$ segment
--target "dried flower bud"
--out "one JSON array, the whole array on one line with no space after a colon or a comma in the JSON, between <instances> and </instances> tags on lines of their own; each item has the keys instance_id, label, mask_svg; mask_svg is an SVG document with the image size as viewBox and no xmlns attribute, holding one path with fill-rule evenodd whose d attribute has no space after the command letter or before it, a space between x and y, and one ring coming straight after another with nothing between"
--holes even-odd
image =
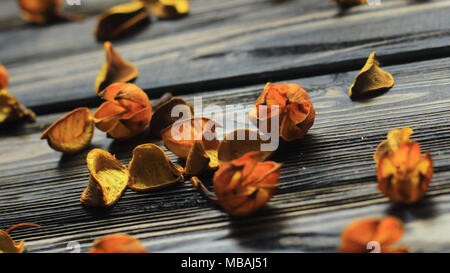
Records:
<instances>
[{"instance_id":1,"label":"dried flower bud","mask_svg":"<svg viewBox=\"0 0 450 273\"><path fill-rule=\"evenodd\" d=\"M370 218L359 220L353 222L345 228L341 235L341 244L339 250L342 253L356 253L379 252L383 253L408 252L407 248L403 247L392 249L392 245L396 243L403 236L403 227L401 221L394 217L389 216L382 219L374 218ZM379 249L373 249L374 247Z\"/></svg>"},{"instance_id":2,"label":"dried flower bud","mask_svg":"<svg viewBox=\"0 0 450 273\"><path fill-rule=\"evenodd\" d=\"M127 185L129 178L129 173L126 167L119 162L115 157L105 150L99 149L92 149L87 156L87 166L90 173L89 183L87 187L83 192L80 200L83 204L91 206L110 206L117 202Z\"/></svg>"},{"instance_id":3,"label":"dried flower bud","mask_svg":"<svg viewBox=\"0 0 450 273\"><path fill-rule=\"evenodd\" d=\"M267 124L268 132L271 132L271 119L275 118L279 118L279 131L280 137L286 141L292 141L296 139L302 139L304 136L313 125L315 117L315 110L307 92L297 84L275 84L267 83L262 93L255 102L255 107L251 113L251 118L254 122L258 121L258 128L261 122ZM277 106L279 107L278 111L272 112L271 106Z\"/></svg>"},{"instance_id":4,"label":"dried flower bud","mask_svg":"<svg viewBox=\"0 0 450 273\"><path fill-rule=\"evenodd\" d=\"M90 108L82 107L74 110L60 118L44 131L40 138L42 139L46 139L50 147L58 151L68 154L75 154L85 149L90 145L94 132L94 120L89 109Z\"/></svg>"},{"instance_id":5,"label":"dried flower bud","mask_svg":"<svg viewBox=\"0 0 450 273\"><path fill-rule=\"evenodd\" d=\"M372 96L377 95L381 92L386 90L394 85L394 78L390 73L383 70L379 67L379 63L376 59L376 53L375 51L371 53L364 66L361 70L356 77L355 82L351 86L349 90L349 95L352 99L356 99L368 97Z\"/></svg>"},{"instance_id":6,"label":"dried flower bud","mask_svg":"<svg viewBox=\"0 0 450 273\"><path fill-rule=\"evenodd\" d=\"M216 134L215 133L215 127L220 125L214 121L208 118L193 118L191 119L179 120L161 131L161 136L166 147L173 153L179 157L186 159L195 141L198 140L202 141L207 151L208 150L212 150L208 147L217 147L218 143Z\"/></svg>"},{"instance_id":7,"label":"dried flower bud","mask_svg":"<svg viewBox=\"0 0 450 273\"><path fill-rule=\"evenodd\" d=\"M220 143L218 150L218 158L220 163L227 162L234 160L239 158L248 152L254 151L258 151L262 153L261 159L259 160L263 161L270 157L275 151L261 151L261 145L266 144L270 142L270 140L263 140L258 132L247 129L239 129L231 132L226 135Z\"/></svg>"},{"instance_id":8,"label":"dried flower bud","mask_svg":"<svg viewBox=\"0 0 450 273\"><path fill-rule=\"evenodd\" d=\"M229 214L237 216L243 216L248 215L260 209L272 197L277 186L277 182L280 176L280 169L282 165L272 161L259 162L262 155L258 152L250 152L235 160L222 164L215 174L213 179L214 187L218 202Z\"/></svg>"},{"instance_id":9,"label":"dried flower bud","mask_svg":"<svg viewBox=\"0 0 450 273\"><path fill-rule=\"evenodd\" d=\"M147 4L148 8L160 19L173 19L178 18L184 16L188 14L190 8L188 0L139 0Z\"/></svg>"},{"instance_id":10,"label":"dried flower bud","mask_svg":"<svg viewBox=\"0 0 450 273\"><path fill-rule=\"evenodd\" d=\"M94 33L98 40L106 41L123 37L137 31L150 22L149 12L143 3L137 1L119 5L113 7L101 15L97 19L97 27Z\"/></svg>"},{"instance_id":11,"label":"dried flower bud","mask_svg":"<svg viewBox=\"0 0 450 273\"><path fill-rule=\"evenodd\" d=\"M192 110L190 105L186 103L182 98L174 97L158 106L158 107L154 112L150 124L150 131L152 135L156 137L161 138L161 130L162 130L170 126L177 120L180 118L190 119L193 115ZM181 110L177 113L182 114L182 116L172 116L172 112L176 106L177 110Z\"/></svg>"},{"instance_id":12,"label":"dried flower bud","mask_svg":"<svg viewBox=\"0 0 450 273\"><path fill-rule=\"evenodd\" d=\"M13 226L4 231L0 229L0 253L22 253L25 242L26 241L21 241L17 243L10 237L9 232L14 229L21 226L31 226L40 227L39 225L31 223L22 223Z\"/></svg>"},{"instance_id":13,"label":"dried flower bud","mask_svg":"<svg viewBox=\"0 0 450 273\"><path fill-rule=\"evenodd\" d=\"M111 234L95 240L92 248L88 253L148 253L147 249L145 249L139 240L127 234L119 233L115 234Z\"/></svg>"},{"instance_id":14,"label":"dried flower bud","mask_svg":"<svg viewBox=\"0 0 450 273\"><path fill-rule=\"evenodd\" d=\"M0 64L0 90L6 89L8 87L9 83L9 74L5 67L4 66Z\"/></svg>"},{"instance_id":15,"label":"dried flower bud","mask_svg":"<svg viewBox=\"0 0 450 273\"><path fill-rule=\"evenodd\" d=\"M104 42L104 49L106 53L106 62L102 66L100 71L97 77L95 85L95 90L96 94L103 90L110 85L114 83L125 83L134 81L138 76L138 69L131 63L123 59L120 55L114 48L110 42Z\"/></svg>"},{"instance_id":16,"label":"dried flower bud","mask_svg":"<svg viewBox=\"0 0 450 273\"><path fill-rule=\"evenodd\" d=\"M18 0L19 5L21 9L21 13L23 18L28 21L32 23L40 24L44 24L54 22L62 22L66 21L79 20L84 18L83 16L75 15L68 15L62 12L62 0Z\"/></svg>"},{"instance_id":17,"label":"dried flower bud","mask_svg":"<svg viewBox=\"0 0 450 273\"><path fill-rule=\"evenodd\" d=\"M218 157L218 153L219 141L217 140L207 142L198 140L193 143L190 151L187 157L185 170L186 174L193 175L198 175L208 170L212 170L218 168L219 164Z\"/></svg>"},{"instance_id":18,"label":"dried flower bud","mask_svg":"<svg viewBox=\"0 0 450 273\"><path fill-rule=\"evenodd\" d=\"M127 139L135 136L143 132L149 123L151 118L152 110L148 97L144 91L135 85L130 83L116 83L111 85L101 92L99 96L106 100L97 110L94 114L96 125L97 128L107 133L112 137L118 139Z\"/></svg>"},{"instance_id":19,"label":"dried flower bud","mask_svg":"<svg viewBox=\"0 0 450 273\"><path fill-rule=\"evenodd\" d=\"M182 167L171 162L171 161L162 149L156 145L152 144L144 144L137 146L134 150L132 159L129 165L130 179L127 185L132 189L138 191L144 191L157 189L183 181Z\"/></svg>"},{"instance_id":20,"label":"dried flower bud","mask_svg":"<svg viewBox=\"0 0 450 273\"><path fill-rule=\"evenodd\" d=\"M34 112L28 109L18 102L16 98L8 93L5 88L4 90L0 90L0 124L11 124L24 121L31 122L35 121L35 116Z\"/></svg>"}]
</instances>

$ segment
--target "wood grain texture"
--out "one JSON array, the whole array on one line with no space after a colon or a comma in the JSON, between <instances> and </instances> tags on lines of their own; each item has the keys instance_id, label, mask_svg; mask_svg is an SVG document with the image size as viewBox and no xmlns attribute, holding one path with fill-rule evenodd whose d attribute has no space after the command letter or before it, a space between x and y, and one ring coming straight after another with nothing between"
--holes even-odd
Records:
<instances>
[{"instance_id":1,"label":"wood grain texture","mask_svg":"<svg viewBox=\"0 0 450 273\"><path fill-rule=\"evenodd\" d=\"M450 79L450 57L434 60L382 67L393 74L396 82L393 88L383 95L363 102L350 101L347 91L358 71L354 71L293 80L309 92L317 112L315 124L304 140L282 145L272 160L284 162L277 192L266 207L255 216L243 219L234 219L208 203L186 182L168 189L147 193L138 193L128 190L115 206L107 210L94 210L83 207L78 200L88 181L88 174L85 164L85 153L70 157L54 152L39 137L44 128L62 114L39 116L37 123L0 134L0 228L4 229L19 222L33 222L41 224L43 228L23 228L12 232L13 239L27 239L26 250L32 252L68 252L67 244L70 240L80 242L83 252L88 250L96 237L115 232L126 232L139 237L151 252L251 252L256 251L333 252L337 250L340 232L353 219L369 216L396 215L405 221L406 231L401 243L418 252L450 251L450 237L447 232L450 224L450 118ZM375 170L372 155L379 142L383 140L390 129L410 126L415 132L412 138L419 141L423 150L431 152L435 166L435 172L427 197L423 202L409 206L394 206L376 190ZM252 86L186 95L185 99L191 102L195 96L202 96L204 105L252 104L262 89L263 85ZM132 148L138 144L151 141L146 135L132 141L117 143L105 138L104 134L97 132L91 146L113 151L122 163L128 164ZM170 159L176 158L169 152Z\"/></svg>"},{"instance_id":2,"label":"wood grain texture","mask_svg":"<svg viewBox=\"0 0 450 273\"><path fill-rule=\"evenodd\" d=\"M131 38L115 43L119 52L138 67L140 75L136 83L153 97L168 91L183 94L260 83L270 80L283 80L351 70L356 69L372 50L376 50L382 62L392 64L449 56L448 35L450 0L421 2L401 1L385 1L379 6L359 6L342 14L333 2L312 0L298 1L240 0L224 1L193 1L191 15L178 21L157 21L143 32ZM0 61L6 65L11 75L10 92L39 113L48 113L68 110L74 105L95 106L100 103L94 96L93 88L96 75L105 58L100 44L95 41L92 32L95 26L95 17L83 22L52 26L43 30L4 31L0 33Z\"/></svg>"}]
</instances>

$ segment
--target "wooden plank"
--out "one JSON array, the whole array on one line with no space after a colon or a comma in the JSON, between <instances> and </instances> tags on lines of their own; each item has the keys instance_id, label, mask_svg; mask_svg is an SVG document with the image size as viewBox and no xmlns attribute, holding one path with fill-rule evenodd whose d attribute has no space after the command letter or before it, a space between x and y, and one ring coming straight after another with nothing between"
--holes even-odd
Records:
<instances>
[{"instance_id":1,"label":"wooden plank","mask_svg":"<svg viewBox=\"0 0 450 273\"><path fill-rule=\"evenodd\" d=\"M269 5L267 1L247 1L235 8L230 7L211 12L200 13L193 7L191 16L179 21L157 22L143 33L130 40L122 41L116 45L124 57L136 64L140 71L140 76L136 83L147 91L152 97L164 92L189 93L205 90L218 89L260 83L270 80L280 80L347 71L360 67L372 50L377 50L381 61L386 64L393 64L449 56L448 35L450 0L437 1L413 4L409 1L385 1L381 6L360 6L341 16L337 16L338 10L334 7L311 6L312 1L287 1L268 9L261 9ZM93 18L85 22L55 26L42 32L34 39L34 32L1 33L0 61L5 62L11 73L11 85L10 92L39 113L66 111L74 105L96 106L99 102L94 96L93 89L96 75L104 59L104 54L90 35L95 23ZM11 40L24 40L24 43L7 43ZM311 10L302 9L303 5L310 5ZM262 12L249 12L256 9ZM233 1L233 5L242 1Z\"/></svg>"},{"instance_id":2,"label":"wooden plank","mask_svg":"<svg viewBox=\"0 0 450 273\"><path fill-rule=\"evenodd\" d=\"M149 193L138 193L128 190L113 208L106 210L93 210L83 207L78 200L88 181L88 174L85 165L85 153L70 157L51 151L45 142L38 139L43 129L60 115L38 116L38 123L10 132L2 132L0 143L0 229L21 222L36 222L44 227L17 230L13 232L14 239L27 239L26 249L31 252L67 252L66 246L69 241L79 241L84 252L88 250L94 238L114 232L127 232L141 238L150 251L165 252L305 251L332 252L336 250L342 228L352 219L364 216L394 214L406 221L404 244L409 245L413 251L448 251L450 238L447 232L449 223L450 174L449 119L450 94L446 91L449 87L450 58L383 67L394 74L396 85L384 95L362 102L351 101L346 93L357 71L293 80L308 90L317 112L315 125L304 140L283 145L273 159L284 163L277 193L266 208L253 217L242 219L231 219L223 212L211 206L186 182L178 186ZM377 145L391 128L409 126L415 130L414 139L420 142L422 149L432 153L435 166L435 173L426 201L412 206L394 206L376 190L375 170L372 155ZM255 86L189 95L185 99L192 101L194 96L202 96L204 105L251 104L262 90L263 84ZM144 136L133 141L113 143L98 131L92 145L113 151L124 164L129 163L133 146L152 140ZM176 158L169 152L171 159Z\"/></svg>"}]
</instances>

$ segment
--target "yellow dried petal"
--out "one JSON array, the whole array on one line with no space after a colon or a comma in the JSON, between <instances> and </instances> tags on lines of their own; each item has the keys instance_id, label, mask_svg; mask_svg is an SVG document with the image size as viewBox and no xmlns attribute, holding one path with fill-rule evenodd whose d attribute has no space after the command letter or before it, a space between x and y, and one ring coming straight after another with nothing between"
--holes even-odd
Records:
<instances>
[{"instance_id":1,"label":"yellow dried petal","mask_svg":"<svg viewBox=\"0 0 450 273\"><path fill-rule=\"evenodd\" d=\"M111 234L95 240L92 248L88 253L148 253L148 251L144 248L139 240L130 235L121 233Z\"/></svg>"},{"instance_id":2,"label":"yellow dried petal","mask_svg":"<svg viewBox=\"0 0 450 273\"><path fill-rule=\"evenodd\" d=\"M40 227L39 225L32 223L22 223L13 226L4 231L0 229L0 253L22 253L25 242L26 241L21 241L16 243L11 237L9 234L10 231L18 227L25 226L31 226Z\"/></svg>"},{"instance_id":3,"label":"yellow dried petal","mask_svg":"<svg viewBox=\"0 0 450 273\"><path fill-rule=\"evenodd\" d=\"M374 50L370 55L361 71L357 74L355 81L351 86L349 90L349 96L354 99L366 97L376 95L380 92L386 90L394 85L394 78L390 73L385 71L379 67L379 63L376 59L376 53Z\"/></svg>"},{"instance_id":4,"label":"yellow dried petal","mask_svg":"<svg viewBox=\"0 0 450 273\"><path fill-rule=\"evenodd\" d=\"M132 189L138 191L145 191L157 189L183 181L182 168L171 162L169 158L161 148L153 144L144 144L136 147L133 152L133 156L129 166L130 179L127 185Z\"/></svg>"},{"instance_id":5,"label":"yellow dried petal","mask_svg":"<svg viewBox=\"0 0 450 273\"><path fill-rule=\"evenodd\" d=\"M172 111L175 107L188 116L182 118L186 118L190 119L193 115L192 111L191 106L186 103L182 98L175 97L160 105L156 108L152 116L150 124L150 131L153 136L160 138L161 136L161 130L162 130L170 126L177 120L182 117L178 116L172 117Z\"/></svg>"},{"instance_id":6,"label":"yellow dried petal","mask_svg":"<svg viewBox=\"0 0 450 273\"><path fill-rule=\"evenodd\" d=\"M54 122L51 126L47 128L41 136L41 139L47 139L49 146L58 151L68 154L75 154L85 149L90 145L94 132L95 125L94 124L94 120L89 109L90 108L82 107L74 110Z\"/></svg>"},{"instance_id":7,"label":"yellow dried petal","mask_svg":"<svg viewBox=\"0 0 450 273\"><path fill-rule=\"evenodd\" d=\"M138 76L138 69L132 63L127 61L122 58L120 54L116 51L110 42L104 42L104 49L106 53L106 62L102 66L100 71L97 77L95 85L95 90L96 94L103 90L110 85L114 83L122 83L133 82Z\"/></svg>"},{"instance_id":8,"label":"yellow dried petal","mask_svg":"<svg viewBox=\"0 0 450 273\"><path fill-rule=\"evenodd\" d=\"M8 123L8 124L25 121L29 122L33 122L35 118L34 112L20 104L15 97L11 95L4 89L4 90L0 92L0 124L4 124Z\"/></svg>"},{"instance_id":9,"label":"yellow dried petal","mask_svg":"<svg viewBox=\"0 0 450 273\"><path fill-rule=\"evenodd\" d=\"M92 149L87 156L87 166L90 173L90 177L88 187L83 192L80 200L83 204L91 206L111 206L119 199L126 187L129 179L129 173L126 167L119 162L115 157L105 150L99 149Z\"/></svg>"},{"instance_id":10,"label":"yellow dried petal","mask_svg":"<svg viewBox=\"0 0 450 273\"><path fill-rule=\"evenodd\" d=\"M275 151L261 151L261 145L264 144L270 143L270 139L264 141L258 133L258 132L247 129L239 129L231 132L226 135L221 142L218 148L218 159L220 163L227 162L234 160L239 158L245 154L252 151L260 151L262 155L260 160L263 161L270 157Z\"/></svg>"},{"instance_id":11,"label":"yellow dried petal","mask_svg":"<svg viewBox=\"0 0 450 273\"><path fill-rule=\"evenodd\" d=\"M149 14L145 5L140 2L133 2L115 6L101 15L97 19L97 27L94 33L98 40L105 41L123 37L137 31L150 22Z\"/></svg>"}]
</instances>

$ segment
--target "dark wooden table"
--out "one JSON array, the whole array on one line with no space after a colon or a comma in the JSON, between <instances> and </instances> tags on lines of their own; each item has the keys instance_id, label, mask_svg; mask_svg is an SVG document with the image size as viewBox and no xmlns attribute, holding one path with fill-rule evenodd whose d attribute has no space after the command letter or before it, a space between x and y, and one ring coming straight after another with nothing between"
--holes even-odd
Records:
<instances>
[{"instance_id":1,"label":"dark wooden table","mask_svg":"<svg viewBox=\"0 0 450 273\"><path fill-rule=\"evenodd\" d=\"M283 145L273 159L284 163L279 189L265 208L251 218L235 219L206 202L188 181L178 186L149 193L137 193L128 189L118 203L108 210L92 210L81 205L78 199L89 181L85 160L87 151L75 156L63 156L38 138L45 128L63 114L78 106L98 107L100 101L94 95L94 81L105 56L101 46L92 35L96 22L95 15L113 5L124 1L82 0L82 6L67 9L89 15L86 21L39 27L21 21L15 0L3 0L0 4L0 61L10 72L10 92L38 114L36 123L0 132L0 229L22 222L40 223L41 228L21 228L11 233L15 240L26 239L27 252L69 252L68 242L79 242L82 252L87 251L95 238L115 232L125 232L138 237L151 252L335 252L339 244L341 231L351 221L360 217L395 215L404 221L405 233L400 243L409 246L412 252L450 252L450 0L432 1L381 0L383 4L374 6L364 5L342 12L329 0L192 0L190 16L174 21L153 21L147 29L132 37L114 43L120 53L139 67L140 75L136 83L154 99L170 91L192 103L194 97L202 97L204 105L252 104L268 81L298 83L309 92L317 112L315 124L305 139ZM390 129L408 126L415 131L413 138L420 142L423 150L432 152L436 171L426 198L418 204L407 206L393 205L376 188L376 174L372 155L378 143L383 140ZM396 82L393 88L381 96L360 102L349 100L348 89L357 73L372 50L376 50L384 69L392 73ZM128 164L134 146L145 142L163 143L148 138L146 134L131 141L117 142L107 138L104 133L97 131L91 146L110 150L123 164Z\"/></svg>"}]
</instances>

